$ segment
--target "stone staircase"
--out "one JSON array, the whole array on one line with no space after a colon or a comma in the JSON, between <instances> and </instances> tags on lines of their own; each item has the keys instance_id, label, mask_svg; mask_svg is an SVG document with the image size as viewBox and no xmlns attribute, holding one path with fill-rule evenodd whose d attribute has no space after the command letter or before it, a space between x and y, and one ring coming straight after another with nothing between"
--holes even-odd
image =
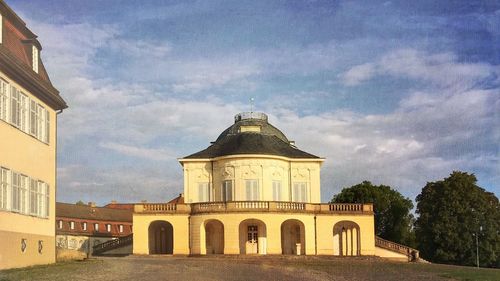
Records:
<instances>
[{"instance_id":1,"label":"stone staircase","mask_svg":"<svg viewBox=\"0 0 500 281\"><path fill-rule=\"evenodd\" d=\"M401 254L406 255L408 259L408 261L412 262L416 262L420 260L419 255L419 251L410 247L393 242L383 239L377 236L375 238L375 246L378 247L394 252Z\"/></svg>"},{"instance_id":2,"label":"stone staircase","mask_svg":"<svg viewBox=\"0 0 500 281\"><path fill-rule=\"evenodd\" d=\"M132 245L133 241L133 234L130 234L130 235L107 241L103 243L93 246L93 255L101 255L106 252L123 247L130 245Z\"/></svg>"}]
</instances>

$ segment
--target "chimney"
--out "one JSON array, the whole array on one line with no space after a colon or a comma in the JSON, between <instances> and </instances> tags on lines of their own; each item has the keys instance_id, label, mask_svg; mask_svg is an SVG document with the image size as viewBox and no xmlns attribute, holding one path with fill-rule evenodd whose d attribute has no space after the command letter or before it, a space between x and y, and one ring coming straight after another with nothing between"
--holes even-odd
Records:
<instances>
[{"instance_id":1,"label":"chimney","mask_svg":"<svg viewBox=\"0 0 500 281\"><path fill-rule=\"evenodd\" d=\"M96 207L96 206L95 202L88 202L88 206L92 207Z\"/></svg>"}]
</instances>

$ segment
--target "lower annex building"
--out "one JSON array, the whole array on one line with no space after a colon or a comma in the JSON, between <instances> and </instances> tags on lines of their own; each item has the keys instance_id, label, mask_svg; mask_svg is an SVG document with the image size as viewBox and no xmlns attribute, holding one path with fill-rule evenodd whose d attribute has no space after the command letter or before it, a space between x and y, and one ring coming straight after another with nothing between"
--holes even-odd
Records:
<instances>
[{"instance_id":1,"label":"lower annex building","mask_svg":"<svg viewBox=\"0 0 500 281\"><path fill-rule=\"evenodd\" d=\"M133 217L133 254L173 254L192 255L221 254L259 254L332 255L343 256L374 255L406 259L412 249L377 238L374 233L374 216L372 204L320 204L320 170L324 159L298 149L282 132L268 122L268 116L262 113L248 112L235 115L235 123L224 131L208 148L180 159L184 176L184 197L174 203L144 203L135 205Z\"/></svg>"}]
</instances>

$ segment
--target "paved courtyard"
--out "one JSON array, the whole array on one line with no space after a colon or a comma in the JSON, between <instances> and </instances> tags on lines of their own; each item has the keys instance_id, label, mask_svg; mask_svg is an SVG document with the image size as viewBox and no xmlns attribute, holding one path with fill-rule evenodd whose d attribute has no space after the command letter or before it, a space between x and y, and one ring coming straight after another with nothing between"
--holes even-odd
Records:
<instances>
[{"instance_id":1,"label":"paved courtyard","mask_svg":"<svg viewBox=\"0 0 500 281\"><path fill-rule=\"evenodd\" d=\"M249 280L380 280L388 281L395 280L453 280L454 274L457 269L464 270L467 280L500 280L500 270L492 270L425 264L414 264L391 262L377 258L369 257L352 258L277 256L253 256L182 257L162 256L131 256L127 257L110 257L94 259L80 262L67 262L53 265L3 271L0 272L0 281L35 280L39 281L102 280ZM485 278L474 278L474 276L482 276L481 273L486 273Z\"/></svg>"}]
</instances>

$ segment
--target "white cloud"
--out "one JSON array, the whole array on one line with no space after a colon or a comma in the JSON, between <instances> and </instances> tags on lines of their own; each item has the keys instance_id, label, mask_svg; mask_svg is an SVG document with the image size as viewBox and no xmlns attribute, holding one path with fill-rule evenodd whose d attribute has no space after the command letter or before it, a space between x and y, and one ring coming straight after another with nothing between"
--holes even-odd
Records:
<instances>
[{"instance_id":1,"label":"white cloud","mask_svg":"<svg viewBox=\"0 0 500 281\"><path fill-rule=\"evenodd\" d=\"M375 75L375 65L371 63L365 63L367 64L358 65L353 67L346 72L340 75L344 83L348 86L354 86L359 84L360 83L370 79Z\"/></svg>"},{"instance_id":2,"label":"white cloud","mask_svg":"<svg viewBox=\"0 0 500 281\"><path fill-rule=\"evenodd\" d=\"M148 159L148 160L165 161L171 159L175 157L172 152L162 149L153 149L133 146L127 145L111 142L107 142L103 143L100 143L99 146L105 148L112 150L125 155L130 156Z\"/></svg>"}]
</instances>

